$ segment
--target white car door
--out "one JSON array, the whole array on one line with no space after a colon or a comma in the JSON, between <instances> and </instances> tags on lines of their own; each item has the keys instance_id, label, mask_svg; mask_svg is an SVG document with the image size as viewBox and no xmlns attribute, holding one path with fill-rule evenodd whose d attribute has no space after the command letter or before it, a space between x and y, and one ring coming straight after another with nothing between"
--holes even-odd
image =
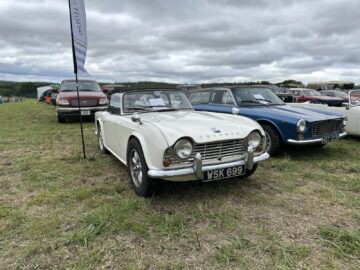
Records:
<instances>
[{"instance_id":1,"label":"white car door","mask_svg":"<svg viewBox=\"0 0 360 270\"><path fill-rule=\"evenodd\" d=\"M131 119L131 115L121 115L121 99L119 95L115 94L111 97L109 112L105 118L103 118L103 123L105 144L109 150L119 158L122 162L126 163L127 147L128 142L129 138L133 132L139 125L138 123L134 123Z\"/></svg>"}]
</instances>

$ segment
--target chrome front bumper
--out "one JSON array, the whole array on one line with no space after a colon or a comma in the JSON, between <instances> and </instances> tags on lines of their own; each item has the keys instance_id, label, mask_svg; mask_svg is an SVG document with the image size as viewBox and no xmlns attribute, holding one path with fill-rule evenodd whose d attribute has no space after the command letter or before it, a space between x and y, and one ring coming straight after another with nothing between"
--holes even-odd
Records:
<instances>
[{"instance_id":1,"label":"chrome front bumper","mask_svg":"<svg viewBox=\"0 0 360 270\"><path fill-rule=\"evenodd\" d=\"M246 169L251 170L253 167L253 165L266 160L270 157L268 153L264 153L258 156L254 156L254 152L252 148L249 148L245 155L245 157L241 160L236 161L232 162L213 165L207 165L203 166L201 154L196 154L192 167L183 168L179 169L167 170L148 170L148 176L152 178L158 178L167 180L172 181L182 181L197 180L201 180L203 176L203 172L220 169L228 168L238 166L246 166Z\"/></svg>"},{"instance_id":2,"label":"chrome front bumper","mask_svg":"<svg viewBox=\"0 0 360 270\"><path fill-rule=\"evenodd\" d=\"M83 111L103 111L107 109L109 107L105 106L98 106L94 107L80 107L80 110ZM56 111L60 113L65 112L78 112L79 110L79 108L77 107L56 107Z\"/></svg>"},{"instance_id":3,"label":"chrome front bumper","mask_svg":"<svg viewBox=\"0 0 360 270\"><path fill-rule=\"evenodd\" d=\"M287 142L288 144L299 145L317 144L318 144L322 143L323 139L324 138L317 138L319 139L302 140L298 140L288 139ZM341 138L347 135L347 134L348 133L344 132L339 135L339 138Z\"/></svg>"}]
</instances>

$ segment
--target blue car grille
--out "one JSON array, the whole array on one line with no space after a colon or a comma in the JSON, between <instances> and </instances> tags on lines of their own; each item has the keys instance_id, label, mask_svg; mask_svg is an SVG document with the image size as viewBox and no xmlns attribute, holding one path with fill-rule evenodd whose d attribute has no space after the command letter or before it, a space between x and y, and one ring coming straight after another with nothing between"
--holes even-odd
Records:
<instances>
[{"instance_id":1,"label":"blue car grille","mask_svg":"<svg viewBox=\"0 0 360 270\"><path fill-rule=\"evenodd\" d=\"M342 122L341 120L327 120L325 121L317 122L313 124L313 129L312 127L313 135L313 136L318 137L329 135L339 132Z\"/></svg>"}]
</instances>

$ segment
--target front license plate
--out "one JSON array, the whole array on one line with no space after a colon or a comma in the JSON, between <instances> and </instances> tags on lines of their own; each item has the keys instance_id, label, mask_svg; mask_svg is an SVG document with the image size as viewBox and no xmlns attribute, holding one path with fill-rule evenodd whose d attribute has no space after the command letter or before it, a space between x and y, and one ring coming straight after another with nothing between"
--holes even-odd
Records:
<instances>
[{"instance_id":1,"label":"front license plate","mask_svg":"<svg viewBox=\"0 0 360 270\"><path fill-rule=\"evenodd\" d=\"M240 176L245 174L245 166L237 166L228 168L213 170L204 172L203 175L203 181L209 181L218 180L222 179L235 177Z\"/></svg>"},{"instance_id":2,"label":"front license plate","mask_svg":"<svg viewBox=\"0 0 360 270\"><path fill-rule=\"evenodd\" d=\"M91 114L90 110L83 110L82 112L81 110L81 115L84 116L89 116Z\"/></svg>"},{"instance_id":3,"label":"front license plate","mask_svg":"<svg viewBox=\"0 0 360 270\"><path fill-rule=\"evenodd\" d=\"M321 143L324 144L326 144L339 139L339 136L328 136L330 137L325 137L323 138Z\"/></svg>"}]
</instances>

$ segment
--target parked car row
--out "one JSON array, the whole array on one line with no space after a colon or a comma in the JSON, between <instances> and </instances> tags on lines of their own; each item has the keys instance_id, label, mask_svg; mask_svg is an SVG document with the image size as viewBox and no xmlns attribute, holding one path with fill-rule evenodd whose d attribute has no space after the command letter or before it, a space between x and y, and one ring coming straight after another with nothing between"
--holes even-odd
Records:
<instances>
[{"instance_id":1,"label":"parked car row","mask_svg":"<svg viewBox=\"0 0 360 270\"><path fill-rule=\"evenodd\" d=\"M284 101L288 103L292 102L301 103L328 104L326 105L338 107L345 106L347 105L345 103L349 101L348 97L348 93L340 90L317 90L306 88L289 88L269 87L274 93Z\"/></svg>"},{"instance_id":2,"label":"parked car row","mask_svg":"<svg viewBox=\"0 0 360 270\"><path fill-rule=\"evenodd\" d=\"M81 80L79 84L80 111L83 116L95 116L95 124L99 147L102 153L111 153L128 167L130 182L136 194L147 197L156 193L160 179L171 181L185 181L196 180L204 182L237 177L248 177L256 171L258 164L279 152L284 144L300 146L306 145L323 146L347 135L348 114L343 111L335 111L323 109L324 105L312 104L317 106L290 106L282 100L269 88L261 86L240 86L204 88L197 87L187 88L185 92L178 89L145 89L119 88L107 97L95 81ZM71 79L62 82L56 102L59 122L63 122L65 117L80 116L75 82ZM355 110L360 102L353 100L348 110ZM340 109L345 107L330 107Z\"/></svg>"}]
</instances>

